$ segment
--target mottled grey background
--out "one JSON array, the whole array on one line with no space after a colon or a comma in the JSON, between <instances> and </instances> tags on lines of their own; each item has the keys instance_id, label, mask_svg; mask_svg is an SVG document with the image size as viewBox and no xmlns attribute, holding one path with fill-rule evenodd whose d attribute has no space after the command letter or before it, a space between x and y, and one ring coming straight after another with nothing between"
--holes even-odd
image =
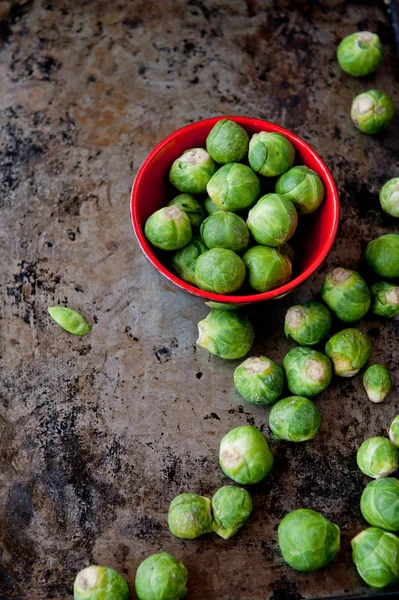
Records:
<instances>
[{"instance_id":1,"label":"mottled grey background","mask_svg":"<svg viewBox=\"0 0 399 600\"><path fill-rule=\"evenodd\" d=\"M336 381L318 401L323 421L318 439L302 445L271 442L276 466L264 483L253 488L254 514L247 526L228 542L212 535L189 543L172 538L165 525L169 500L183 490L209 495L228 481L218 468L218 440L232 427L249 423L260 427L268 437L267 409L242 406L231 377L237 362L225 362L196 347L197 323L208 310L165 286L148 266L133 237L129 214L129 193L137 168L154 145L175 129L199 119L226 113L266 118L293 130L321 154L336 178L342 204L340 236L323 269L294 295L251 311L257 332L254 350L280 362L291 345L282 335L283 314L290 304L317 296L325 270L340 265L358 269L365 242L386 231L396 231L397 223L379 210L378 191L386 180L399 174L398 119L382 137L366 137L354 129L348 117L352 96L374 86L393 95L399 108L393 34L382 2L336 0L302 1L101 0L0 1L0 151L1 255L0 506L0 599L69 599L76 571L93 562L113 566L126 576L133 590L136 567L149 554L166 550L183 560L189 571L189 599L252 600L294 600L367 591L350 562L350 538L365 526L357 504L366 479L355 466L355 450L366 437L383 433L398 411L398 321L382 322L367 317L360 325L373 339L373 360L386 363L393 371L395 389L383 405L372 405L365 397L360 378ZM342 551L332 566L315 574L298 574L283 563L276 544L276 527L287 511L303 506L320 510L342 527ZM359 80L341 73L334 54L340 39L358 28L379 32L387 52L377 75ZM49 319L47 306L60 303L77 309L94 325L91 333L82 339L66 334Z\"/></svg>"}]
</instances>

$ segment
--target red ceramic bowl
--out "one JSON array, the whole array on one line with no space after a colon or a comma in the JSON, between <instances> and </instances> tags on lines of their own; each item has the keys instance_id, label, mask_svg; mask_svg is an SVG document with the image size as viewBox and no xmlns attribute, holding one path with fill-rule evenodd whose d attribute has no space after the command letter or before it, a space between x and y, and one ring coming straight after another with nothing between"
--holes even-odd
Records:
<instances>
[{"instance_id":1,"label":"red ceramic bowl","mask_svg":"<svg viewBox=\"0 0 399 600\"><path fill-rule=\"evenodd\" d=\"M287 137L296 149L296 164L304 164L318 173L322 180L325 188L325 198L320 208L310 215L300 216L298 229L293 238L294 244L299 251L299 263L295 269L294 276L287 284L267 292L240 295L240 290L234 295L222 295L204 291L185 282L172 273L160 260L158 251L151 247L144 235L144 226L147 219L151 214L168 203L179 192L170 185L168 178L169 170L174 160L189 148L205 146L207 136L216 122L227 117L217 117L196 122L174 132L157 145L150 153L141 166L134 181L131 196L131 215L134 232L145 256L168 283L205 301L209 301L240 305L275 299L288 293L302 284L320 267L331 249L337 233L339 218L339 203L337 190L330 172L318 154L306 143L288 130L263 120L243 117L228 117L243 126L250 136L261 131L280 133Z\"/></svg>"}]
</instances>

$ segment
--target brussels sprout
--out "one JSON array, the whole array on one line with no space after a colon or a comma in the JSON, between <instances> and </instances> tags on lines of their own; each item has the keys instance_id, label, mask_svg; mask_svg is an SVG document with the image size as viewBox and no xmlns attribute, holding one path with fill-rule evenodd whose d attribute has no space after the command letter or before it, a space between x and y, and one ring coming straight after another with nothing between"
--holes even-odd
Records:
<instances>
[{"instance_id":1,"label":"brussels sprout","mask_svg":"<svg viewBox=\"0 0 399 600\"><path fill-rule=\"evenodd\" d=\"M354 33L344 38L340 43L337 50L337 56L338 62L343 71L351 75L356 77L368 75L374 72L379 66L382 60L383 54L383 48L378 35L367 31L363 31Z\"/></svg>"},{"instance_id":2,"label":"brussels sprout","mask_svg":"<svg viewBox=\"0 0 399 600\"><path fill-rule=\"evenodd\" d=\"M207 185L213 175L216 171L216 165L205 149L201 148L194 148L186 151L177 159L173 163L169 175L170 181L179 191L190 194L196 194L205 193Z\"/></svg>"},{"instance_id":3,"label":"brussels sprout","mask_svg":"<svg viewBox=\"0 0 399 600\"><path fill-rule=\"evenodd\" d=\"M353 538L351 543L353 552L352 557L361 578L370 586L377 589L384 588L399 581L399 540L394 534L372 527L363 531Z\"/></svg>"},{"instance_id":4,"label":"brussels sprout","mask_svg":"<svg viewBox=\"0 0 399 600\"><path fill-rule=\"evenodd\" d=\"M228 119L222 119L215 124L208 136L206 142L206 147L208 152L215 162L222 164L241 161L247 154L249 143L249 137L246 131L238 124Z\"/></svg>"},{"instance_id":5,"label":"brussels sprout","mask_svg":"<svg viewBox=\"0 0 399 600\"><path fill-rule=\"evenodd\" d=\"M391 441L384 437L376 436L368 439L361 445L357 452L357 463L360 470L365 474L375 479L379 479L388 476L397 470L398 466L399 456L398 450Z\"/></svg>"},{"instance_id":6,"label":"brussels sprout","mask_svg":"<svg viewBox=\"0 0 399 600\"><path fill-rule=\"evenodd\" d=\"M286 242L276 248L281 254L287 257L290 261L292 265L298 261L298 256L296 251L290 244Z\"/></svg>"},{"instance_id":7,"label":"brussels sprout","mask_svg":"<svg viewBox=\"0 0 399 600\"><path fill-rule=\"evenodd\" d=\"M258 178L254 172L248 166L238 163L228 163L219 169L214 175L207 185L207 192L213 203L223 210L238 211L246 209L254 204L260 193L260 183Z\"/></svg>"},{"instance_id":8,"label":"brussels sprout","mask_svg":"<svg viewBox=\"0 0 399 600\"><path fill-rule=\"evenodd\" d=\"M172 269L180 278L189 283L196 286L195 273L195 263L199 255L209 251L207 247L199 237L193 237L189 244L175 253L172 258L172 264L171 262Z\"/></svg>"},{"instance_id":9,"label":"brussels sprout","mask_svg":"<svg viewBox=\"0 0 399 600\"><path fill-rule=\"evenodd\" d=\"M189 493L184 493L175 497L170 504L168 515L168 525L171 532L174 536L183 539L193 539L212 531L211 500L208 498Z\"/></svg>"},{"instance_id":10,"label":"brussels sprout","mask_svg":"<svg viewBox=\"0 0 399 600\"><path fill-rule=\"evenodd\" d=\"M370 400L375 403L379 403L382 402L390 391L392 386L392 379L389 371L384 365L378 364L374 364L367 369L363 376L363 385Z\"/></svg>"},{"instance_id":11,"label":"brussels sprout","mask_svg":"<svg viewBox=\"0 0 399 600\"><path fill-rule=\"evenodd\" d=\"M276 401L283 391L284 385L284 376L283 369L265 356L258 357L260 358L252 357L247 359L234 370L234 383L237 390L247 402L263 405L267 405Z\"/></svg>"},{"instance_id":12,"label":"brussels sprout","mask_svg":"<svg viewBox=\"0 0 399 600\"><path fill-rule=\"evenodd\" d=\"M229 539L245 524L252 512L252 500L249 492L242 488L231 486L224 486L217 491L212 499L213 530L220 536L225 539Z\"/></svg>"},{"instance_id":13,"label":"brussels sprout","mask_svg":"<svg viewBox=\"0 0 399 600\"><path fill-rule=\"evenodd\" d=\"M360 94L354 98L351 109L351 117L354 124L361 131L368 134L376 134L385 130L389 125L393 118L395 111L393 100L386 93L376 90L371 90Z\"/></svg>"},{"instance_id":14,"label":"brussels sprout","mask_svg":"<svg viewBox=\"0 0 399 600\"><path fill-rule=\"evenodd\" d=\"M332 367L330 359L325 355L310 348L304 347L297 347L290 350L285 357L283 361L283 365L287 380L287 386L291 393L300 396L312 397L318 395L328 387L331 381L332 375Z\"/></svg>"},{"instance_id":15,"label":"brussels sprout","mask_svg":"<svg viewBox=\"0 0 399 600\"><path fill-rule=\"evenodd\" d=\"M196 285L201 289L221 294L229 294L239 289L242 285L244 281L246 272L245 265L241 258L231 250L223 248L212 248L198 257L195 263L195 277Z\"/></svg>"},{"instance_id":16,"label":"brussels sprout","mask_svg":"<svg viewBox=\"0 0 399 600\"><path fill-rule=\"evenodd\" d=\"M385 282L377 282L372 285L370 289L371 295L371 311L376 315L388 318L392 318L399 314L399 287L398 287L391 283Z\"/></svg>"},{"instance_id":17,"label":"brussels sprout","mask_svg":"<svg viewBox=\"0 0 399 600\"><path fill-rule=\"evenodd\" d=\"M305 166L297 166L292 168L278 179L276 186L276 193L284 195L293 202L298 214L309 214L315 211L321 204L324 198L324 187L320 178L316 172Z\"/></svg>"},{"instance_id":18,"label":"brussels sprout","mask_svg":"<svg viewBox=\"0 0 399 600\"><path fill-rule=\"evenodd\" d=\"M247 225L255 240L260 244L273 247L278 247L289 239L294 235L298 221L298 216L295 208L291 201L284 196L276 194L267 194L261 198L252 209L248 213Z\"/></svg>"},{"instance_id":19,"label":"brussels sprout","mask_svg":"<svg viewBox=\"0 0 399 600\"><path fill-rule=\"evenodd\" d=\"M388 433L390 439L393 444L397 447L399 447L399 414L393 421L390 426Z\"/></svg>"},{"instance_id":20,"label":"brussels sprout","mask_svg":"<svg viewBox=\"0 0 399 600\"><path fill-rule=\"evenodd\" d=\"M322 285L321 294L322 298L336 316L341 320L347 322L352 322L360 320L367 312L370 306L370 292L365 281L357 272L349 269L340 268L335 269L327 274Z\"/></svg>"},{"instance_id":21,"label":"brussels sprout","mask_svg":"<svg viewBox=\"0 0 399 600\"><path fill-rule=\"evenodd\" d=\"M254 339L254 331L250 320L245 316L241 315L234 311L218 310L212 310L206 318L198 323L199 335L197 342L198 345L205 348L211 353L225 359L237 359L241 358L248 353L252 346Z\"/></svg>"},{"instance_id":22,"label":"brussels sprout","mask_svg":"<svg viewBox=\"0 0 399 600\"><path fill-rule=\"evenodd\" d=\"M370 269L380 276L388 279L397 278L399 277L399 234L385 234L368 243L365 253L365 258Z\"/></svg>"},{"instance_id":23,"label":"brussels sprout","mask_svg":"<svg viewBox=\"0 0 399 600\"><path fill-rule=\"evenodd\" d=\"M243 256L243 261L247 269L247 274L249 285L258 292L262 293L276 288L285 284L290 280L292 273L292 266L288 257L281 254L277 249L264 246L254 246L247 251Z\"/></svg>"},{"instance_id":24,"label":"brussels sprout","mask_svg":"<svg viewBox=\"0 0 399 600\"><path fill-rule=\"evenodd\" d=\"M233 212L224 211L220 211L207 217L201 226L200 232L201 236L207 247L211 249L216 247L229 249L235 252L242 252L247 248L249 241L249 231L244 220Z\"/></svg>"},{"instance_id":25,"label":"brussels sprout","mask_svg":"<svg viewBox=\"0 0 399 600\"><path fill-rule=\"evenodd\" d=\"M281 134L262 132L254 134L249 143L249 152L248 157L250 165L254 171L258 172L262 175L268 177L272 177L280 175L289 170L293 165L295 158L295 149L289 140Z\"/></svg>"},{"instance_id":26,"label":"brussels sprout","mask_svg":"<svg viewBox=\"0 0 399 600\"><path fill-rule=\"evenodd\" d=\"M383 186L380 191L379 197L381 206L383 210L390 215L394 217L399 218L399 177L388 180Z\"/></svg>"},{"instance_id":27,"label":"brussels sprout","mask_svg":"<svg viewBox=\"0 0 399 600\"><path fill-rule=\"evenodd\" d=\"M169 202L168 206L172 206L177 205L182 211L186 213L189 219L192 228L198 228L201 224L205 217L204 210L202 206L194 197L187 194L180 194Z\"/></svg>"},{"instance_id":28,"label":"brussels sprout","mask_svg":"<svg viewBox=\"0 0 399 600\"><path fill-rule=\"evenodd\" d=\"M318 432L320 425L320 414L318 409L314 403L305 397L297 396L291 396L277 402L271 409L269 416L269 427L277 438L295 442L303 442L314 438Z\"/></svg>"},{"instance_id":29,"label":"brussels sprout","mask_svg":"<svg viewBox=\"0 0 399 600\"><path fill-rule=\"evenodd\" d=\"M74 600L129 600L129 592L128 585L124 578L116 571L107 567L92 565L80 571L76 577L74 584Z\"/></svg>"},{"instance_id":30,"label":"brussels sprout","mask_svg":"<svg viewBox=\"0 0 399 600\"><path fill-rule=\"evenodd\" d=\"M254 484L260 481L266 477L270 471L273 465L273 458L267 442L265 438L257 428L253 426L240 426L227 433L222 439L220 444L219 461L221 467L225 475L229 477L241 485Z\"/></svg>"},{"instance_id":31,"label":"brussels sprout","mask_svg":"<svg viewBox=\"0 0 399 600\"><path fill-rule=\"evenodd\" d=\"M224 209L220 207L215 204L209 196L207 196L204 202L204 207L207 213L210 215L214 214L214 213L222 210Z\"/></svg>"},{"instance_id":32,"label":"brussels sprout","mask_svg":"<svg viewBox=\"0 0 399 600\"><path fill-rule=\"evenodd\" d=\"M180 600L186 597L187 593L186 582L187 584L187 571L184 565L176 560L175 558L166 552L151 555L139 565L136 575L135 583L136 593L139 600Z\"/></svg>"},{"instance_id":33,"label":"brussels sprout","mask_svg":"<svg viewBox=\"0 0 399 600\"><path fill-rule=\"evenodd\" d=\"M310 301L300 305L292 306L287 312L285 318L284 331L287 338L292 338L298 343L305 346L312 346L317 344L329 334L332 326L332 318L328 309L322 303L315 301Z\"/></svg>"},{"instance_id":34,"label":"brussels sprout","mask_svg":"<svg viewBox=\"0 0 399 600\"><path fill-rule=\"evenodd\" d=\"M342 377L351 377L357 374L362 367L366 364L370 357L372 348L369 337L358 329L352 328L348 328L336 333L327 343L325 349L326 354L333 362L335 374Z\"/></svg>"},{"instance_id":35,"label":"brussels sprout","mask_svg":"<svg viewBox=\"0 0 399 600\"><path fill-rule=\"evenodd\" d=\"M206 301L204 304L212 309L221 310L231 311L235 311L240 308L241 308L241 304L237 303L224 303L212 301Z\"/></svg>"},{"instance_id":36,"label":"brussels sprout","mask_svg":"<svg viewBox=\"0 0 399 600\"><path fill-rule=\"evenodd\" d=\"M278 527L278 541L284 560L294 569L305 572L314 571L331 563L340 548L340 528L318 512L307 509L298 509L289 513L283 518Z\"/></svg>"},{"instance_id":37,"label":"brussels sprout","mask_svg":"<svg viewBox=\"0 0 399 600\"><path fill-rule=\"evenodd\" d=\"M186 213L181 210L178 206L163 207L151 215L147 220L145 224L145 235L152 245L165 250L171 251L180 249L187 245L190 241L192 237L192 232L189 218Z\"/></svg>"},{"instance_id":38,"label":"brussels sprout","mask_svg":"<svg viewBox=\"0 0 399 600\"><path fill-rule=\"evenodd\" d=\"M369 482L363 492L361 498L360 506L362 514L365 519L370 525L389 531L399 531L399 481L391 477L386 478Z\"/></svg>"}]
</instances>

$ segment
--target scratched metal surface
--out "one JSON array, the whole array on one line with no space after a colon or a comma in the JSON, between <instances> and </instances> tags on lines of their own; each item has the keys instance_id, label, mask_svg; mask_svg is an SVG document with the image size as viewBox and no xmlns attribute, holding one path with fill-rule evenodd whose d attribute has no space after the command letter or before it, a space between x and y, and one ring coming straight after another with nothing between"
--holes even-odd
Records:
<instances>
[{"instance_id":1,"label":"scratched metal surface","mask_svg":"<svg viewBox=\"0 0 399 600\"><path fill-rule=\"evenodd\" d=\"M360 324L373 340L373 359L387 364L393 371L395 389L384 405L372 405L364 396L360 378L335 381L317 402L323 418L319 437L302 445L271 442L276 466L265 482L253 488L254 512L249 524L229 542L212 535L189 543L172 538L165 525L169 500L184 490L209 496L227 481L217 466L218 441L231 428L246 423L258 425L268 437L267 409L243 406L233 386L232 374L237 362L224 362L195 347L196 325L208 309L167 288L149 267L134 240L129 219L129 188L142 160L156 143L179 126L216 114L238 114L266 118L291 129L314 146L333 171L343 204L339 238L323 269L297 292L281 301L251 310L257 332L253 354L263 353L279 362L292 345L282 337L283 314L290 304L316 297L326 269L341 265L358 269L365 242L386 231L396 231L397 223L379 210L378 191L382 184L399 171L398 119L384 136L373 138L362 135L352 127L348 114L353 95L374 86L398 98L393 32L383 4L342 0L308 2L165 0L160 1L22 0L0 3L0 148L1 260L0 495L0 599L69 599L76 571L92 562L110 565L124 574L133 588L136 567L148 555L165 549L183 561L189 570L189 599L252 600L293 600L367 593L350 560L350 538L365 526L357 504L366 479L355 467L355 450L367 436L382 434L398 411L398 321L383 323L368 317ZM287 511L303 506L319 510L342 527L342 550L332 566L314 574L298 574L283 563L276 544L276 526ZM358 28L379 32L387 52L377 75L360 80L342 74L335 60L335 47L341 38ZM65 333L49 320L46 306L64 303L82 312L93 325L92 332L81 340Z\"/></svg>"}]
</instances>

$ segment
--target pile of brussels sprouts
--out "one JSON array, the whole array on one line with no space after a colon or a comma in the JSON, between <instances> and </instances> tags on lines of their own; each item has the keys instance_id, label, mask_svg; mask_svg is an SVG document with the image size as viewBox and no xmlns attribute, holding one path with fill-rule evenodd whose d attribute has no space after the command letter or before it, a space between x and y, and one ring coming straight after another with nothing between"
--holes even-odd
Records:
<instances>
[{"instance_id":1,"label":"pile of brussels sprouts","mask_svg":"<svg viewBox=\"0 0 399 600\"><path fill-rule=\"evenodd\" d=\"M290 141L281 134L262 132L253 135L251 139L240 125L227 118L217 122L207 137L206 148L195 148L185 151L172 165L169 175L170 182L180 193L166 206L151 215L145 223L145 235L152 245L171 254L170 267L181 279L203 290L220 294L231 294L240 290L245 283L250 292L266 292L283 285L290 280L296 255L294 249L287 243L295 233L299 215L313 213L324 200L324 187L317 173L305 166L294 166L295 150ZM262 194L261 190L268 182L274 184L274 193ZM209 196L201 200L201 193ZM250 166L241 162L247 159Z\"/></svg>"}]
</instances>

